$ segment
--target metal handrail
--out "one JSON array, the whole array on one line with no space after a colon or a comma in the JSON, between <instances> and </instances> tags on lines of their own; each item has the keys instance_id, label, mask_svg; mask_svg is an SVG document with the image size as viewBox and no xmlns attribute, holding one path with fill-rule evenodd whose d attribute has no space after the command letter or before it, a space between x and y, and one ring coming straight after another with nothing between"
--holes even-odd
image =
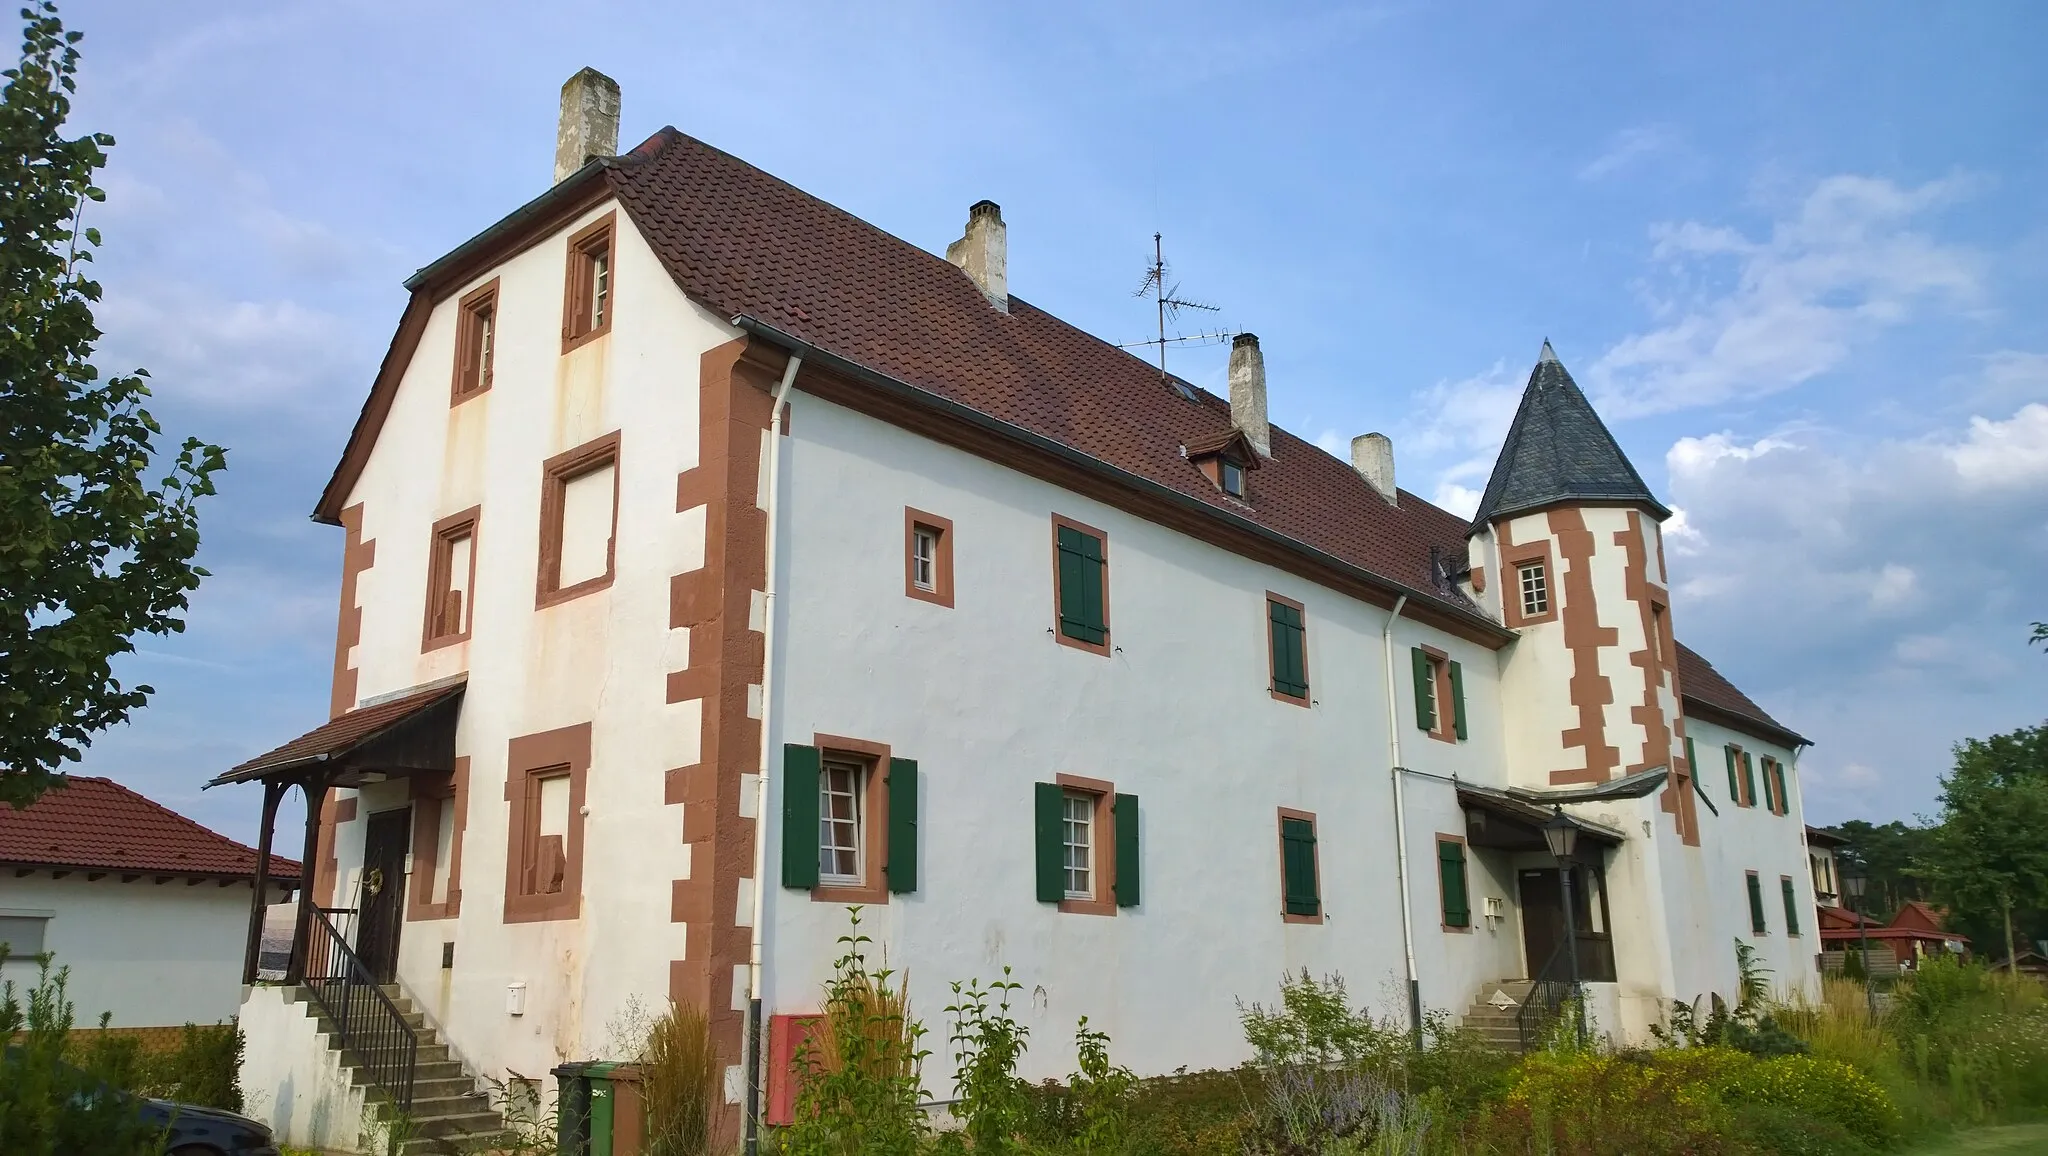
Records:
<instances>
[{"instance_id":1,"label":"metal handrail","mask_svg":"<svg viewBox=\"0 0 2048 1156\"><path fill-rule=\"evenodd\" d=\"M343 1050L359 1057L371 1084L381 1089L402 1112L411 1110L420 1037L321 908L312 911L312 923L304 985L337 1028Z\"/></svg>"},{"instance_id":2,"label":"metal handrail","mask_svg":"<svg viewBox=\"0 0 2048 1156\"><path fill-rule=\"evenodd\" d=\"M1518 1033L1522 1049L1525 1053L1540 1045L1556 1019L1558 1011L1572 994L1574 986L1570 979L1550 979L1569 942L1561 940L1545 963L1531 975L1532 985L1516 1016Z\"/></svg>"}]
</instances>

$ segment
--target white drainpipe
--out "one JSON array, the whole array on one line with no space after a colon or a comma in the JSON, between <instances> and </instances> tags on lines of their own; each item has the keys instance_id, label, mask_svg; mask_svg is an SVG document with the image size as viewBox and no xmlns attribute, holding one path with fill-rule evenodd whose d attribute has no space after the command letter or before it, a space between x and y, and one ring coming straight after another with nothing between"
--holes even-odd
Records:
<instances>
[{"instance_id":1,"label":"white drainpipe","mask_svg":"<svg viewBox=\"0 0 2048 1156\"><path fill-rule=\"evenodd\" d=\"M1389 728L1390 761L1397 856L1397 883L1400 895L1401 922L1412 1033L1417 1047L1421 1046L1421 1015L1418 971L1414 944L1412 910L1409 883L1409 855L1406 837L1404 796L1404 771L1401 764L1400 724L1392 631L1409 598L1404 593L1395 603L1383 633Z\"/></svg>"},{"instance_id":2,"label":"white drainpipe","mask_svg":"<svg viewBox=\"0 0 2048 1156\"><path fill-rule=\"evenodd\" d=\"M768 445L766 515L766 566L763 595L764 664L762 678L761 746L756 785L752 912L748 980L748 1069L746 1075L746 1152L751 1156L757 1151L760 1107L763 952L767 897L771 889L766 879L766 849L773 732L778 544L778 514L781 488L780 465L784 407L803 359L792 353L773 399Z\"/></svg>"}]
</instances>

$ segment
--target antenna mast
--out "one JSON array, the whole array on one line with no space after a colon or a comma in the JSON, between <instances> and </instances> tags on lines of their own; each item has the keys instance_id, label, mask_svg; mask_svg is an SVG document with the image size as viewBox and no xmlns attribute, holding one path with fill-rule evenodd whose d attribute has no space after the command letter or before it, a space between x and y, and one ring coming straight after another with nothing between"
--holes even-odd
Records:
<instances>
[{"instance_id":1,"label":"antenna mast","mask_svg":"<svg viewBox=\"0 0 2048 1156\"><path fill-rule=\"evenodd\" d=\"M1154 297L1157 323L1156 338L1121 344L1119 348L1130 349L1156 345L1162 384L1173 385L1166 365L1168 344L1210 344L1229 339L1234 335L1227 330L1207 331L1189 335L1168 336L1168 322L1177 318L1179 311L1185 309L1220 312L1219 306L1181 297L1179 283L1168 284L1170 268L1164 260L1162 234L1154 232L1155 256L1142 283L1132 296L1142 297L1148 294Z\"/></svg>"}]
</instances>

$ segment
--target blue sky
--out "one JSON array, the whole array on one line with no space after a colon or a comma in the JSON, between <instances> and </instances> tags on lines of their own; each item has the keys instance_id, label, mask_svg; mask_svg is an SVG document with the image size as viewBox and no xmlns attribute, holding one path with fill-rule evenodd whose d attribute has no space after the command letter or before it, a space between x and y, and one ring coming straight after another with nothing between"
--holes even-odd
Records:
<instances>
[{"instance_id":1,"label":"blue sky","mask_svg":"<svg viewBox=\"0 0 2048 1156\"><path fill-rule=\"evenodd\" d=\"M123 672L160 690L153 706L90 750L81 771L110 775L236 836L252 836L258 791L198 791L207 776L325 720L341 534L307 521L402 309L401 279L543 189L550 179L558 84L586 64L622 82L625 143L672 123L932 251L942 251L983 196L1004 205L1013 293L1114 341L1144 337L1151 311L1133 297L1157 229L1189 293L1224 305L1219 323L1262 335L1275 420L1334 449L1368 429L1391 434L1404 487L1469 511L1541 341L1548 337L1677 518L1668 528L1678 634L1816 746L1799 764L1814 822L1930 813L1950 743L2048 717L2048 656L2025 648L2026 623L2048 611L2048 69L2048 8L2035 4L1422 5L476 4L79 2L64 13L88 38L75 126L117 136L94 223L105 233L102 368L149 367L168 430L228 445L231 467L205 517L207 582L182 637L146 640ZM1174 367L1220 392L1224 350L1180 353Z\"/></svg>"}]
</instances>

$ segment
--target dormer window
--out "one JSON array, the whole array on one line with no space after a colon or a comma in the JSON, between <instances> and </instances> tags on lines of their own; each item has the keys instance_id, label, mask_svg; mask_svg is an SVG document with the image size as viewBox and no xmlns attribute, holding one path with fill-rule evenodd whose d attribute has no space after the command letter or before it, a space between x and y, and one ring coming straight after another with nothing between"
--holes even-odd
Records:
<instances>
[{"instance_id":1,"label":"dormer window","mask_svg":"<svg viewBox=\"0 0 2048 1156\"><path fill-rule=\"evenodd\" d=\"M1234 498L1245 499L1247 486L1246 472L1259 466L1259 456L1241 432L1233 427L1219 435L1188 444L1185 448L1186 458L1218 489Z\"/></svg>"}]
</instances>

